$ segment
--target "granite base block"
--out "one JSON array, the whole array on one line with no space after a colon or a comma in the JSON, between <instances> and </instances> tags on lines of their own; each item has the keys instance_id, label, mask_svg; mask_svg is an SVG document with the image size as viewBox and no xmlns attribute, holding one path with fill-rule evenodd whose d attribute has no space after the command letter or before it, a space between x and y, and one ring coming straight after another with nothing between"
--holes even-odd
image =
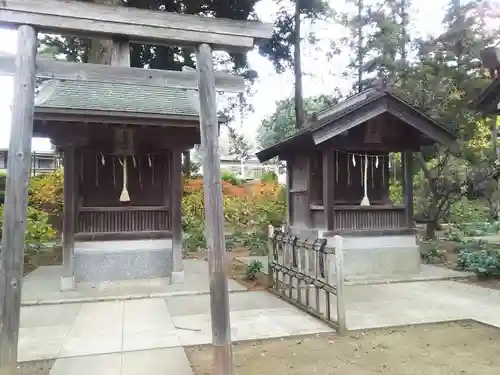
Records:
<instances>
[{"instance_id":1,"label":"granite base block","mask_svg":"<svg viewBox=\"0 0 500 375\"><path fill-rule=\"evenodd\" d=\"M104 251L95 250L83 252L75 252L75 276L76 282L89 281L108 281L134 279L157 278L171 277L172 273L172 249L161 249L147 250L141 249L136 251L116 251L112 252L108 250Z\"/></svg>"}]
</instances>

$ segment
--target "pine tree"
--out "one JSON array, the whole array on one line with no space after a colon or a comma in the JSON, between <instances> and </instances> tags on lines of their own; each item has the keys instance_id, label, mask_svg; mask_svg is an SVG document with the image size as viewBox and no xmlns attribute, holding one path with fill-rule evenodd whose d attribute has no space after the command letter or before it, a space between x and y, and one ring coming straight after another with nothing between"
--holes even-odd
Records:
<instances>
[{"instance_id":1,"label":"pine tree","mask_svg":"<svg viewBox=\"0 0 500 375\"><path fill-rule=\"evenodd\" d=\"M339 15L339 21L346 27L349 32L349 37L342 40L343 44L349 48L352 52L352 57L348 65L348 71L343 75L352 77L354 82L353 88L355 92L361 92L364 88L364 67L366 59L366 53L367 49L365 35L366 37L366 27L369 21L368 9L365 5L363 0L346 0L346 4L351 4L354 8L352 12L349 12Z\"/></svg>"}]
</instances>

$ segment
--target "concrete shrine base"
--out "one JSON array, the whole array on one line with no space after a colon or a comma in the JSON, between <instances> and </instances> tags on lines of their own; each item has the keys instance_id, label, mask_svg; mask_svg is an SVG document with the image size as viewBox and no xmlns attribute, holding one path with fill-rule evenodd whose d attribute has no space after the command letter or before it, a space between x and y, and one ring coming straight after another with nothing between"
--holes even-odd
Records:
<instances>
[{"instance_id":1,"label":"concrete shrine base","mask_svg":"<svg viewBox=\"0 0 500 375\"><path fill-rule=\"evenodd\" d=\"M396 274L416 274L420 272L421 262L419 246L416 241L416 235L407 235L364 236L343 236L344 275L348 276L371 275L390 276ZM328 241L328 246L333 246L334 243L333 236L324 236Z\"/></svg>"},{"instance_id":2,"label":"concrete shrine base","mask_svg":"<svg viewBox=\"0 0 500 375\"><path fill-rule=\"evenodd\" d=\"M75 282L93 282L152 278L168 278L172 277L173 247L172 239L153 240L104 241L76 242L74 255L75 277Z\"/></svg>"}]
</instances>

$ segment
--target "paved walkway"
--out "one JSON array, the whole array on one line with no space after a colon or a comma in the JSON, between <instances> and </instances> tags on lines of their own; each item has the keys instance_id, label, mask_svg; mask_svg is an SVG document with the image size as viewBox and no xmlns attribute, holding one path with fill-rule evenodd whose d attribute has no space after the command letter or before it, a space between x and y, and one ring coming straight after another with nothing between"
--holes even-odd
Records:
<instances>
[{"instance_id":1,"label":"paved walkway","mask_svg":"<svg viewBox=\"0 0 500 375\"><path fill-rule=\"evenodd\" d=\"M189 295L209 293L209 279L207 262L202 260L184 259L185 282L181 284L170 284L169 279L130 280L116 282L84 283L78 283L76 291L60 292L60 278L62 274L62 266L47 266L38 268L23 279L22 298L22 305L26 306L42 304L52 304L72 302L86 302L124 300L130 299L167 297L177 295ZM247 289L233 280L229 280L229 291L243 291Z\"/></svg>"},{"instance_id":2,"label":"paved walkway","mask_svg":"<svg viewBox=\"0 0 500 375\"><path fill-rule=\"evenodd\" d=\"M50 375L141 375L160 374L193 375L182 347L211 343L210 311L207 268L206 262L185 262L193 270L198 270L196 278L192 275L183 286L170 286L165 284L140 285L141 298L133 299L139 295L136 290L132 294L125 284L112 284L107 288L101 285L91 289L78 289L76 297L67 297L63 294L51 294L52 304L49 299L41 299L41 304L26 304L22 307L19 352L19 361L57 358ZM500 291L487 289L456 281L420 281L408 283L374 284L370 285L352 284L346 287L347 323L349 329L366 329L402 325L470 319L500 327ZM327 332L332 331L329 327L265 291L240 291L242 286L231 284L235 291L230 294L232 340L237 341ZM41 295L42 286L37 289L32 285L24 290L25 296ZM118 299L99 302L75 302L93 297ZM151 292L158 285L161 291Z\"/></svg>"},{"instance_id":3,"label":"paved walkway","mask_svg":"<svg viewBox=\"0 0 500 375\"><path fill-rule=\"evenodd\" d=\"M208 295L143 299L123 301L32 306L22 308L19 350L19 361L25 361L49 358L58 358L50 375L96 375L123 374L146 375L158 373L167 374L165 366L173 366L172 362L178 363L172 373L177 375L192 374L181 346L211 343L210 307ZM332 331L329 327L266 292L231 293L232 340L237 341ZM128 368L128 364L137 360L143 363L143 367ZM181 350L163 350L167 348L180 348ZM167 361L172 354L173 361Z\"/></svg>"}]
</instances>

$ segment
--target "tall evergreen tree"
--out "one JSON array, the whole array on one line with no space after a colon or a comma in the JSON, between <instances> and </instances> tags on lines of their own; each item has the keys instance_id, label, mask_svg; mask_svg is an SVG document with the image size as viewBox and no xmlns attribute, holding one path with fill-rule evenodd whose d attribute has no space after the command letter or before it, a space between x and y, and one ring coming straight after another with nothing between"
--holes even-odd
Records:
<instances>
[{"instance_id":1,"label":"tall evergreen tree","mask_svg":"<svg viewBox=\"0 0 500 375\"><path fill-rule=\"evenodd\" d=\"M318 20L327 18L330 14L330 10L327 2L323 0L295 0L291 1L285 0L280 0L280 9L275 24L275 32L272 38L259 48L262 54L269 57L274 64L278 72L283 72L288 68L292 68L294 72L295 82L295 94L294 98L295 120L295 128L300 128L304 122L305 118L302 83L301 46L302 38L301 27L303 22L313 23Z\"/></svg>"}]
</instances>

